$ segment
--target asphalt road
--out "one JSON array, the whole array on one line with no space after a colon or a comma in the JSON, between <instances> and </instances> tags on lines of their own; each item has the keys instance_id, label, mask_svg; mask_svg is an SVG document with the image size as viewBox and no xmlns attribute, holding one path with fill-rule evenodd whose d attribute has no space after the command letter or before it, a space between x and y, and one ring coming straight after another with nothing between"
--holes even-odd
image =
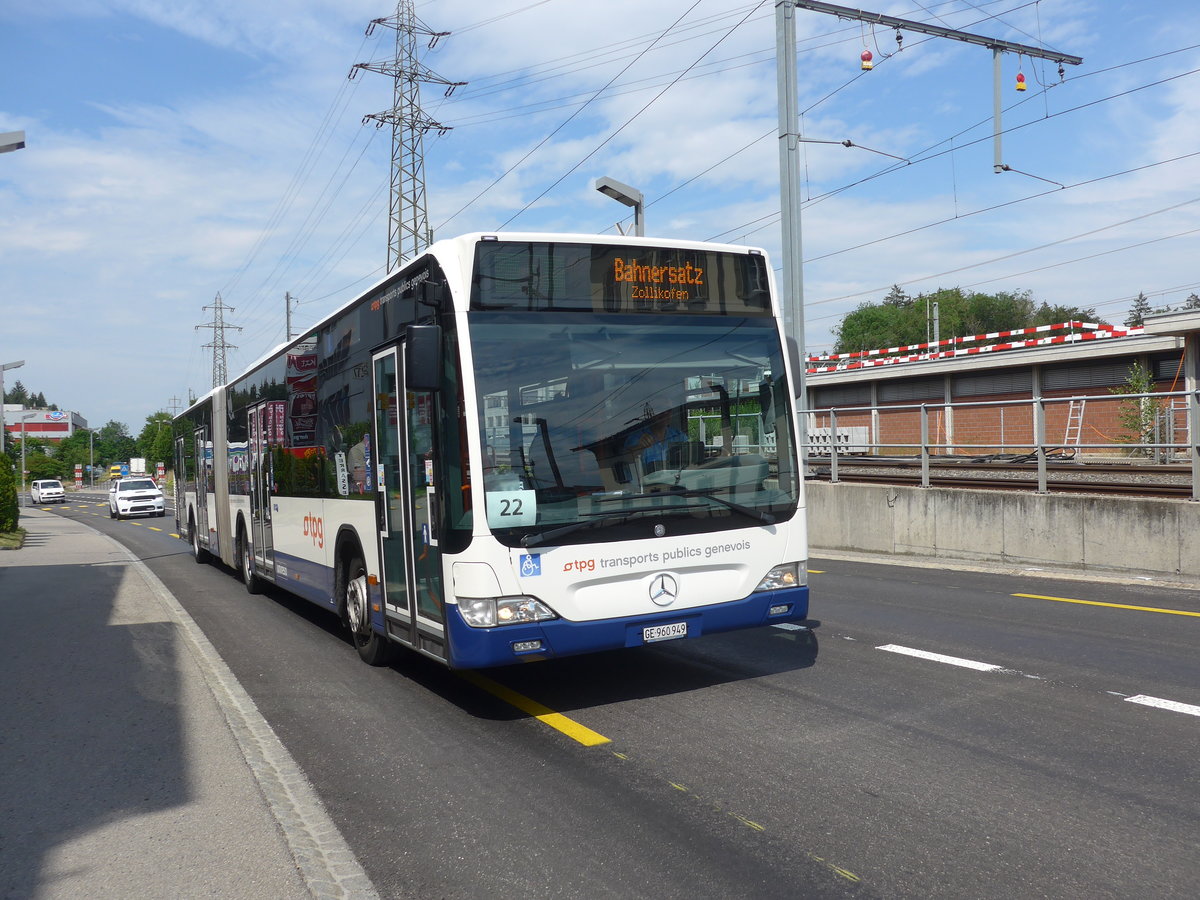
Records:
<instances>
[{"instance_id":1,"label":"asphalt road","mask_svg":"<svg viewBox=\"0 0 1200 900\"><path fill-rule=\"evenodd\" d=\"M171 537L172 517L111 522L100 497L61 508L124 542L149 565L206 633L308 776L383 897L415 897L1122 897L1190 898L1200 895L1200 592L1161 587L829 560L810 560L815 632L768 629L462 676L410 654L385 670L363 665L331 616L279 591L250 597L227 569L194 563L185 544Z\"/></svg>"}]
</instances>

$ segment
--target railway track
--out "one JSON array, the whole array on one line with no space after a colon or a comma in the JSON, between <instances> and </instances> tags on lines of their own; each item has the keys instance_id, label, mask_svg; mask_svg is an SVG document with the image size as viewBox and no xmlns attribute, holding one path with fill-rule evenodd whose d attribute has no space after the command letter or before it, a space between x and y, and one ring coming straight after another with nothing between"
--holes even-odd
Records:
<instances>
[{"instance_id":1,"label":"railway track","mask_svg":"<svg viewBox=\"0 0 1200 900\"><path fill-rule=\"evenodd\" d=\"M1086 463L1059 461L1048 464L1047 490L1052 493L1085 493L1115 496L1190 499L1192 495L1191 470L1188 465L1145 465L1122 463ZM1038 491L1036 464L1021 462L930 461L929 486L956 488L1013 491ZM920 460L858 458L852 460L838 459L838 481L913 486L922 484ZM831 468L828 458L811 458L809 462L809 480L830 481Z\"/></svg>"}]
</instances>

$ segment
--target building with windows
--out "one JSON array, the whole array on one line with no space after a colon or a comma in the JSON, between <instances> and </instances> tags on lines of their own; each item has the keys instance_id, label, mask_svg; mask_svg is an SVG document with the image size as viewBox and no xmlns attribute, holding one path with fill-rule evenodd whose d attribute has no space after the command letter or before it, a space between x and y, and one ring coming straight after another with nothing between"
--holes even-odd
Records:
<instances>
[{"instance_id":1,"label":"building with windows","mask_svg":"<svg viewBox=\"0 0 1200 900\"><path fill-rule=\"evenodd\" d=\"M1121 404L1104 400L1104 395L1127 393L1133 372L1144 373L1147 391L1172 395L1161 403L1164 418L1158 442L1179 444L1179 450L1190 442L1188 391L1194 398L1200 376L1200 313L1190 312L1148 318L1144 328L1125 329L1074 323L951 339L937 343L807 359L807 408L812 411L809 436L817 453L832 433L842 449L848 444L871 446L870 453L907 455L926 443L947 454L1030 451L1036 444L1080 449L1121 440L1123 428ZM1036 397L1041 407L1029 406ZM1043 421L1035 421L1040 407Z\"/></svg>"},{"instance_id":2,"label":"building with windows","mask_svg":"<svg viewBox=\"0 0 1200 900\"><path fill-rule=\"evenodd\" d=\"M33 409L17 404L4 404L3 409L4 427L9 441L21 438L23 421L26 438L52 442L57 442L69 437L78 430L88 428L87 420L77 413L72 411Z\"/></svg>"}]
</instances>

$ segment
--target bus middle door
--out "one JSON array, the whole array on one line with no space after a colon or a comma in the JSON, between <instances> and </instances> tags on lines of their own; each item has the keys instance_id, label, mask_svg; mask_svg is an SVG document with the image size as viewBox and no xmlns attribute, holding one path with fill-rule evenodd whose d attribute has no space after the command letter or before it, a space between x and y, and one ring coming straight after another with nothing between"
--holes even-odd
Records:
<instances>
[{"instance_id":1,"label":"bus middle door","mask_svg":"<svg viewBox=\"0 0 1200 900\"><path fill-rule=\"evenodd\" d=\"M216 549L216 539L210 540L209 523L209 499L212 489L213 444L208 438L208 428L196 428L193 437L193 448L195 463L195 523L196 533L202 537L200 546Z\"/></svg>"},{"instance_id":2,"label":"bus middle door","mask_svg":"<svg viewBox=\"0 0 1200 900\"><path fill-rule=\"evenodd\" d=\"M405 346L401 345L375 354L373 361L376 429L378 447L376 469L385 608L390 633L417 649L444 659L446 653L440 552L437 541L435 507L438 489L434 456L435 396L431 391L408 391L403 383Z\"/></svg>"},{"instance_id":3,"label":"bus middle door","mask_svg":"<svg viewBox=\"0 0 1200 900\"><path fill-rule=\"evenodd\" d=\"M272 519L271 510L272 475L271 443L268 439L270 428L270 403L261 403L249 409L248 435L251 529L251 541L256 564L274 576Z\"/></svg>"}]
</instances>

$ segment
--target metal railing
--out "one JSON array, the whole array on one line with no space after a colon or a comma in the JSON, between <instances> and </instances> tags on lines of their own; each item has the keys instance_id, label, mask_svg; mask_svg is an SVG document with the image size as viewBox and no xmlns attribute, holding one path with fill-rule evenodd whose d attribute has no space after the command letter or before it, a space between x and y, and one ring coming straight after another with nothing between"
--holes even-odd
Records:
<instances>
[{"instance_id":1,"label":"metal railing","mask_svg":"<svg viewBox=\"0 0 1200 900\"><path fill-rule=\"evenodd\" d=\"M865 458L898 458L910 462L920 459L921 485L929 488L931 460L980 461L1037 461L1038 493L1048 492L1048 462L1067 458L1081 464L1124 461L1190 468L1192 500L1200 500L1200 391L1162 392L1038 397L1016 400L844 406L806 410L807 422L806 458L829 457L830 480L837 483L839 464ZM1051 442L1048 434L1072 435L1071 441Z\"/></svg>"}]
</instances>

